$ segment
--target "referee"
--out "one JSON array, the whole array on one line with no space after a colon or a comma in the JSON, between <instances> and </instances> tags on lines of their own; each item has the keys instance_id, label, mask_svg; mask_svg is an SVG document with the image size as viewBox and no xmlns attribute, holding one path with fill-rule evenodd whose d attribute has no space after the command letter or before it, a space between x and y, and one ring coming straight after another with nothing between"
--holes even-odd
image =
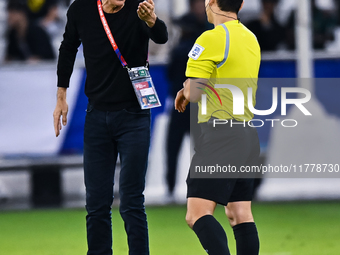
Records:
<instances>
[{"instance_id":1,"label":"referee","mask_svg":"<svg viewBox=\"0 0 340 255\"><path fill-rule=\"evenodd\" d=\"M197 167L213 165L241 167L246 166L257 165L260 151L258 136L255 128L249 126L245 123L252 119L253 115L248 108L247 88L252 88L252 98L254 103L257 86L257 81L260 63L260 48L256 38L238 19L238 13L243 5L243 0L205 0L206 12L210 23L214 24L215 28L204 33L199 37L189 55L186 73L188 78L184 84L184 88L178 92L175 102L175 107L179 112L184 112L189 102L198 102L199 108L198 119L202 130L202 134L196 143L195 154L192 159L189 175L187 179L188 193L186 221L196 234L207 253L211 255L230 255L226 233L213 214L217 204L225 205L225 211L234 232L238 255L255 255L259 253L259 240L257 230L251 210L251 202L253 195L254 179L244 176L225 174L224 178L192 178ZM230 90L214 88L214 84L232 84L242 91L246 102L243 115L233 115L233 98ZM211 124L216 119L224 119L234 123L234 125L219 125L215 127ZM213 100L214 95L206 90L209 88L216 92L221 100ZM205 93L206 103L201 99ZM221 81L227 81L232 83L221 83Z\"/></svg>"}]
</instances>

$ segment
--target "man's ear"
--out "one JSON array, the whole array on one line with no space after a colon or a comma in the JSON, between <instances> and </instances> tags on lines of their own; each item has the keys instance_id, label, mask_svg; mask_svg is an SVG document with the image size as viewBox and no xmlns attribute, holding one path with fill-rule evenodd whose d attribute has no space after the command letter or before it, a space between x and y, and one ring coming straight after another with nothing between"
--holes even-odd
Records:
<instances>
[{"instance_id":1,"label":"man's ear","mask_svg":"<svg viewBox=\"0 0 340 255\"><path fill-rule=\"evenodd\" d=\"M239 11L241 11L244 5L244 0L242 3Z\"/></svg>"}]
</instances>

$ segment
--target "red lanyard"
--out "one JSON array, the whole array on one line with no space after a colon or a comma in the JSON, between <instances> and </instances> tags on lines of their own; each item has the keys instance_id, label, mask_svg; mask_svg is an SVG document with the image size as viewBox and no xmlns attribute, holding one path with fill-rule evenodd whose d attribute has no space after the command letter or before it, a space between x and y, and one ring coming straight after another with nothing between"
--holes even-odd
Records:
<instances>
[{"instance_id":1,"label":"red lanyard","mask_svg":"<svg viewBox=\"0 0 340 255\"><path fill-rule=\"evenodd\" d=\"M117 56L121 62L123 66L123 67L127 67L128 64L127 63L123 57L115 41L111 31L104 14L102 6L101 0L97 0L97 4L100 17L102 23L105 31L110 42Z\"/></svg>"}]
</instances>

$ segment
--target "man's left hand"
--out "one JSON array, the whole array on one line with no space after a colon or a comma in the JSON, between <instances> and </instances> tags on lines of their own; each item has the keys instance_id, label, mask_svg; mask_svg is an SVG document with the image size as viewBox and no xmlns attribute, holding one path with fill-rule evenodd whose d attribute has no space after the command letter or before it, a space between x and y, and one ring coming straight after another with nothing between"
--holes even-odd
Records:
<instances>
[{"instance_id":1,"label":"man's left hand","mask_svg":"<svg viewBox=\"0 0 340 255\"><path fill-rule=\"evenodd\" d=\"M153 0L147 0L139 4L137 12L138 16L141 20L145 21L147 25L151 28L154 26L157 19L157 17L155 11L155 6Z\"/></svg>"}]
</instances>

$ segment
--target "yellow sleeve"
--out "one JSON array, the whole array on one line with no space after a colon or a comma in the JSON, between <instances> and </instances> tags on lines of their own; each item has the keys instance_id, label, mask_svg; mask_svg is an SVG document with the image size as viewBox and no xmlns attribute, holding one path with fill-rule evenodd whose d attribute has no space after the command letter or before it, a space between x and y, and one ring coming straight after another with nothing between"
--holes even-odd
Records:
<instances>
[{"instance_id":1,"label":"yellow sleeve","mask_svg":"<svg viewBox=\"0 0 340 255\"><path fill-rule=\"evenodd\" d=\"M221 62L224 58L225 40L225 36L222 37L213 30L205 32L198 38L189 54L189 59L187 64L186 75L187 77L196 78L202 78L209 79L215 68L217 68L217 64Z\"/></svg>"}]
</instances>

